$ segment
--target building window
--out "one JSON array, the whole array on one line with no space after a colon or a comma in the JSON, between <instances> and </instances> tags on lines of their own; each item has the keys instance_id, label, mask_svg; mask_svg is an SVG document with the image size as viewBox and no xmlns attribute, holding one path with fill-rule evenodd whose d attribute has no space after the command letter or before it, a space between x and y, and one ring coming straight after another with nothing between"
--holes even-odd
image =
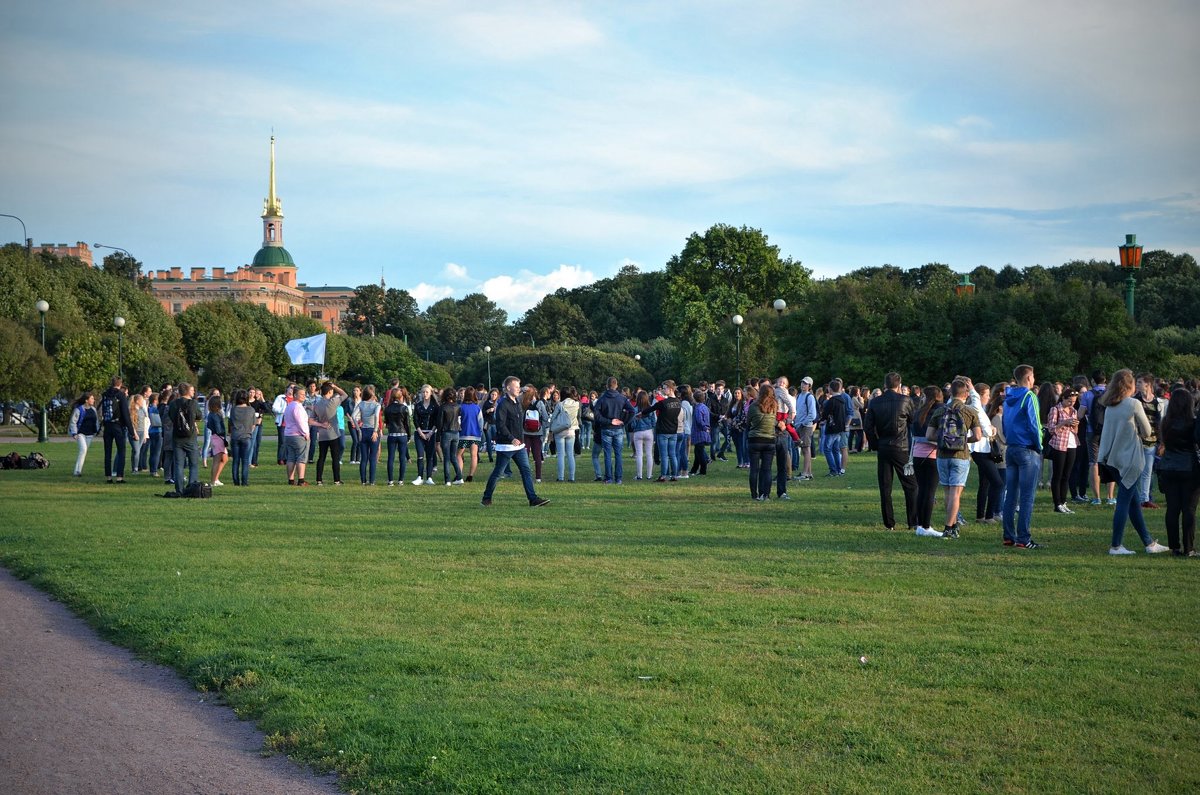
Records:
<instances>
[{"instance_id":1,"label":"building window","mask_svg":"<svg viewBox=\"0 0 1200 795\"><path fill-rule=\"evenodd\" d=\"M323 320L323 312L319 310L316 310L311 313L312 318L318 320Z\"/></svg>"},{"instance_id":2,"label":"building window","mask_svg":"<svg viewBox=\"0 0 1200 795\"><path fill-rule=\"evenodd\" d=\"M275 227L273 223L268 225L268 242L275 242Z\"/></svg>"},{"instance_id":3,"label":"building window","mask_svg":"<svg viewBox=\"0 0 1200 795\"><path fill-rule=\"evenodd\" d=\"M182 311L182 303L172 303L172 314L180 314Z\"/></svg>"}]
</instances>

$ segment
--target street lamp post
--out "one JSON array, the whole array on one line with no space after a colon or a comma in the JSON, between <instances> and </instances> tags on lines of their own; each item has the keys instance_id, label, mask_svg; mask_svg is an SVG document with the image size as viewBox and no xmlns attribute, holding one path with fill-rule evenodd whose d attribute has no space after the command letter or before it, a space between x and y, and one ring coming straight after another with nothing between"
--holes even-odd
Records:
<instances>
[{"instance_id":1,"label":"street lamp post","mask_svg":"<svg viewBox=\"0 0 1200 795\"><path fill-rule=\"evenodd\" d=\"M114 319L113 324L117 331L118 335L118 376L123 379L123 329L126 324L126 318L117 315Z\"/></svg>"},{"instance_id":2,"label":"street lamp post","mask_svg":"<svg viewBox=\"0 0 1200 795\"><path fill-rule=\"evenodd\" d=\"M487 380L489 392L490 392L492 384L492 378L490 364L490 354L492 349L490 345L485 345L484 349L487 356Z\"/></svg>"},{"instance_id":3,"label":"street lamp post","mask_svg":"<svg viewBox=\"0 0 1200 795\"><path fill-rule=\"evenodd\" d=\"M125 254L132 259L134 259L133 255L127 250L122 248L98 243L94 243L92 247L97 249L104 248L120 252ZM131 281L136 283L137 279L137 273L133 272L131 275Z\"/></svg>"},{"instance_id":4,"label":"street lamp post","mask_svg":"<svg viewBox=\"0 0 1200 795\"><path fill-rule=\"evenodd\" d=\"M745 319L739 314L735 314L731 319L736 331L736 355L737 367L736 384L741 386L740 369L740 329Z\"/></svg>"},{"instance_id":5,"label":"street lamp post","mask_svg":"<svg viewBox=\"0 0 1200 795\"><path fill-rule=\"evenodd\" d=\"M786 308L787 304L785 300L780 298L773 301L773 308L776 310L777 314L781 316L783 312Z\"/></svg>"},{"instance_id":6,"label":"street lamp post","mask_svg":"<svg viewBox=\"0 0 1200 795\"><path fill-rule=\"evenodd\" d=\"M43 300L36 301L35 307L40 314L41 326L41 341L44 355L46 353L45 330L45 316L49 309L49 305L47 301ZM48 409L44 404L41 408L41 415L39 429L38 443L46 443L48 439L47 417Z\"/></svg>"},{"instance_id":7,"label":"street lamp post","mask_svg":"<svg viewBox=\"0 0 1200 795\"><path fill-rule=\"evenodd\" d=\"M1141 266L1143 247L1136 244L1136 235L1127 233L1125 245L1119 247L1121 269L1127 273L1126 288L1126 306L1130 320L1134 321L1135 311L1135 290L1136 282L1135 275Z\"/></svg>"},{"instance_id":8,"label":"street lamp post","mask_svg":"<svg viewBox=\"0 0 1200 795\"><path fill-rule=\"evenodd\" d=\"M28 237L26 227L22 219L17 216L9 214L0 214L0 217L4 217L11 218L18 221L21 224L23 232L23 239L26 252L26 258L28 262L31 258L32 239Z\"/></svg>"},{"instance_id":9,"label":"street lamp post","mask_svg":"<svg viewBox=\"0 0 1200 795\"><path fill-rule=\"evenodd\" d=\"M529 331L522 332L529 337L531 341L531 347L536 349L536 342L533 336Z\"/></svg>"}]
</instances>

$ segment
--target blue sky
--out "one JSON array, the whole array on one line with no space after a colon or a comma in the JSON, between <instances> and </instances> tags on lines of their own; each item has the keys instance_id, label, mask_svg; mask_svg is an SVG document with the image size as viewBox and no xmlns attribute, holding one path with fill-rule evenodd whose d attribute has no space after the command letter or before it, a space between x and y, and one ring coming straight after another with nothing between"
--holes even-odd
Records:
<instances>
[{"instance_id":1,"label":"blue sky","mask_svg":"<svg viewBox=\"0 0 1200 795\"><path fill-rule=\"evenodd\" d=\"M0 38L0 211L21 216L36 243L86 241L128 248L147 268L237 266L249 261L259 246L270 134L275 132L285 243L307 284L356 285L380 280L410 290L423 303L482 290L516 318L547 292L610 276L625 263L660 270L691 233L719 223L760 227L783 252L823 277L885 262L907 268L937 261L956 268L1053 265L1078 258L1111 258L1129 231L1148 247L1200 255L1200 5L1190 0L1127 2L686 2L224 2L182 4L45 0L9 8ZM0 218L0 240L19 240L19 224Z\"/></svg>"}]
</instances>

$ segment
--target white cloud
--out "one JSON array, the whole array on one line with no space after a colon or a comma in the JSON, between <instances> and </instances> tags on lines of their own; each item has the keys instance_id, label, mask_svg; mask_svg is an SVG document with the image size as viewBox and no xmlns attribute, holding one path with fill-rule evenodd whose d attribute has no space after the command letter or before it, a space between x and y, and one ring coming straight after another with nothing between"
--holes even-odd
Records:
<instances>
[{"instance_id":1,"label":"white cloud","mask_svg":"<svg viewBox=\"0 0 1200 795\"><path fill-rule=\"evenodd\" d=\"M505 274L486 280L479 286L479 291L514 316L519 315L536 305L544 296L561 288L569 289L592 283L597 279L594 273L579 266L563 264L548 274L537 274L523 268L515 278Z\"/></svg>"},{"instance_id":2,"label":"white cloud","mask_svg":"<svg viewBox=\"0 0 1200 795\"><path fill-rule=\"evenodd\" d=\"M464 266L454 263L447 263L443 270L443 274L446 278L458 281L465 280L469 278L467 270Z\"/></svg>"},{"instance_id":3,"label":"white cloud","mask_svg":"<svg viewBox=\"0 0 1200 795\"><path fill-rule=\"evenodd\" d=\"M432 285L422 282L409 290L409 292L420 306L427 307L433 303L444 298L452 296L455 292L453 288L445 285Z\"/></svg>"},{"instance_id":4,"label":"white cloud","mask_svg":"<svg viewBox=\"0 0 1200 795\"><path fill-rule=\"evenodd\" d=\"M451 15L448 21L453 34L465 51L504 60L523 60L564 52L571 52L597 45L604 40L604 35L593 23L571 10L554 5L524 4L514 8L460 13Z\"/></svg>"}]
</instances>

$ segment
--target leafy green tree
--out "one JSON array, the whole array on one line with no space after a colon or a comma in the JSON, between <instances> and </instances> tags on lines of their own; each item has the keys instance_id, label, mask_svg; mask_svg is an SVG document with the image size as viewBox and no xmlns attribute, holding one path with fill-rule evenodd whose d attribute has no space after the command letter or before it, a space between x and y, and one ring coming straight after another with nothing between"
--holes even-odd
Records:
<instances>
[{"instance_id":1,"label":"leafy green tree","mask_svg":"<svg viewBox=\"0 0 1200 795\"><path fill-rule=\"evenodd\" d=\"M344 332L363 336L387 334L403 339L410 338L410 344L425 332L424 323L417 302L406 290L394 288L384 289L378 285L369 284L356 287L356 293L349 303L346 316L341 327Z\"/></svg>"},{"instance_id":2,"label":"leafy green tree","mask_svg":"<svg viewBox=\"0 0 1200 795\"><path fill-rule=\"evenodd\" d=\"M508 338L507 313L482 293L471 293L461 299L445 298L433 304L426 310L425 315L429 331L428 348L434 361L443 362L452 357L458 358L480 350L486 345L495 345Z\"/></svg>"},{"instance_id":3,"label":"leafy green tree","mask_svg":"<svg viewBox=\"0 0 1200 795\"><path fill-rule=\"evenodd\" d=\"M28 401L41 405L47 403L57 392L59 383L50 358L42 349L41 345L27 329L8 319L0 318L0 401Z\"/></svg>"},{"instance_id":4,"label":"leafy green tree","mask_svg":"<svg viewBox=\"0 0 1200 795\"><path fill-rule=\"evenodd\" d=\"M629 264L622 267L616 276L569 290L561 287L554 295L579 307L590 326L593 339L600 342L613 342L630 338L648 340L662 336L665 332L663 308L667 275L662 271L642 273L636 265Z\"/></svg>"},{"instance_id":5,"label":"leafy green tree","mask_svg":"<svg viewBox=\"0 0 1200 795\"><path fill-rule=\"evenodd\" d=\"M182 334L187 361L193 369L205 368L206 378L220 384L225 376L220 373L210 373L207 368L228 360L227 355L237 351L269 368L266 359L266 338L258 327L241 316L233 301L206 301L192 305L175 317Z\"/></svg>"},{"instance_id":6,"label":"leafy green tree","mask_svg":"<svg viewBox=\"0 0 1200 795\"><path fill-rule=\"evenodd\" d=\"M142 263L127 253L118 251L104 256L102 267L104 273L125 281L136 284L141 275Z\"/></svg>"},{"instance_id":7,"label":"leafy green tree","mask_svg":"<svg viewBox=\"0 0 1200 795\"><path fill-rule=\"evenodd\" d=\"M668 326L680 352L681 375L686 378L705 375L725 362L711 360L715 336L728 337L729 319L732 314L745 314L755 307L766 307L781 298L794 308L802 304L810 289L810 272L791 260L780 257L778 247L769 244L767 237L761 230L717 224L702 236L693 232L683 250L669 261L666 272L667 280L664 312ZM722 340L715 340L716 347L724 349Z\"/></svg>"},{"instance_id":8,"label":"leafy green tree","mask_svg":"<svg viewBox=\"0 0 1200 795\"><path fill-rule=\"evenodd\" d=\"M603 343L597 346L602 350L623 354L630 358L641 357L640 365L651 374L656 385L668 379L676 379L679 374L678 354L674 344L664 336L647 341L630 338L617 343Z\"/></svg>"},{"instance_id":9,"label":"leafy green tree","mask_svg":"<svg viewBox=\"0 0 1200 795\"><path fill-rule=\"evenodd\" d=\"M543 344L591 344L593 337L591 326L583 311L576 305L556 295L552 294L544 297L539 303L528 311L513 327L519 338L527 333Z\"/></svg>"}]
</instances>

